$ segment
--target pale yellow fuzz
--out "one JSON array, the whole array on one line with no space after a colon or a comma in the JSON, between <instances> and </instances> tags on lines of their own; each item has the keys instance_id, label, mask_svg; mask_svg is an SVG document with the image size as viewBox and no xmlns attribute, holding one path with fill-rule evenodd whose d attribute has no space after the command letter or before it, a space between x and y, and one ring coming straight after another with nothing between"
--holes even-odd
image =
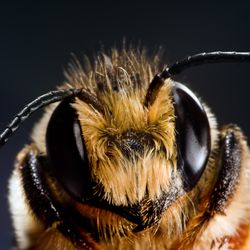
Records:
<instances>
[{"instance_id":1,"label":"pale yellow fuzz","mask_svg":"<svg viewBox=\"0 0 250 250\"><path fill-rule=\"evenodd\" d=\"M146 59L144 51L140 57L134 51L124 52L123 50L119 58L116 50L113 50L109 58L105 55L98 57L97 63L93 72L84 72L80 66L75 67L72 73L67 75L70 84L74 86L77 80L77 87L83 87L88 89L98 97L103 106L104 112L103 114L77 97L75 101L72 105L77 112L80 123L90 162L92 176L98 183L102 183L105 190L105 198L114 205L124 205L136 203L144 197L147 190L150 198L154 199L169 188L172 171L175 171L175 122L174 111L171 94L172 82L168 80L159 93L153 105L147 108L143 105L147 87L155 73L155 68ZM111 142L109 138L120 138L124 132L133 130L146 133L151 135L153 139L155 148L154 152L145 149L144 155L140 158L136 160L133 152L131 151L130 159L126 159L117 146ZM97 91L101 80L103 91ZM117 91L112 90L114 82L118 89ZM153 60L158 61L157 57Z\"/></svg>"},{"instance_id":2,"label":"pale yellow fuzz","mask_svg":"<svg viewBox=\"0 0 250 250\"><path fill-rule=\"evenodd\" d=\"M151 198L158 197L163 190L167 190L169 185L169 180L171 176L171 171L175 169L174 161L175 143L174 114L170 93L170 89L171 83L164 86L156 102L147 110L143 105L143 100L136 99L135 95L126 93L125 90L117 93L109 92L103 98L106 103L110 103L108 107L104 106L104 109L110 111L102 114L90 106L79 99L72 105L77 111L90 162L91 162L93 178L102 183L105 188L106 199L116 205L125 205L139 201L144 197L147 188ZM142 158L143 159L133 160L133 152L131 152L131 160L125 158L114 144L110 145L109 141L109 137L119 137L124 132L130 130L141 131L152 135L155 143L156 152L160 151L160 147L164 147L167 154L162 157L148 150ZM156 182L157 176L163 177Z\"/></svg>"}]
</instances>

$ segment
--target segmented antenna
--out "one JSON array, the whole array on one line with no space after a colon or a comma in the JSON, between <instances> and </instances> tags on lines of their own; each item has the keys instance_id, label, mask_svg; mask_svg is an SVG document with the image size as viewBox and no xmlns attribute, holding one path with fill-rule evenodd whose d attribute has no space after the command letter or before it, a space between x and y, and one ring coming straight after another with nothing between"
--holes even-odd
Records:
<instances>
[{"instance_id":1,"label":"segmented antenna","mask_svg":"<svg viewBox=\"0 0 250 250\"><path fill-rule=\"evenodd\" d=\"M40 96L33 101L26 105L14 118L11 122L1 134L0 137L0 148L6 143L11 135L18 129L22 122L23 122L33 113L39 109L44 107L52 103L54 103L62 100L68 97L71 97L79 95L82 91L82 89L69 89L65 90L61 90L53 91Z\"/></svg>"},{"instance_id":2,"label":"segmented antenna","mask_svg":"<svg viewBox=\"0 0 250 250\"><path fill-rule=\"evenodd\" d=\"M232 63L241 62L245 62L250 63L250 52L224 52L218 51L216 52L206 52L193 55L185 58L164 69L161 73L156 75L153 79L149 86L145 99L144 104L147 107L151 105L155 100L158 92L163 85L165 80L184 71L186 69L195 66L212 63L227 63L234 62Z\"/></svg>"},{"instance_id":3,"label":"segmented antenna","mask_svg":"<svg viewBox=\"0 0 250 250\"><path fill-rule=\"evenodd\" d=\"M147 107L151 105L154 101L157 95L165 80L175 75L180 73L184 70L191 67L199 65L211 63L234 62L250 62L250 52L221 52L216 52L202 53L187 57L180 61L178 61L171 66L164 69L161 73L156 75L153 79L149 86L145 99L144 104ZM81 98L88 103L101 112L104 112L103 108L95 96L82 89L68 89L64 90L52 91L39 97L27 105L16 115L12 121L0 135L0 148L4 145L12 134L18 129L22 122L26 120L30 115L39 109L51 104L65 99L65 98L77 96L81 94Z\"/></svg>"}]
</instances>

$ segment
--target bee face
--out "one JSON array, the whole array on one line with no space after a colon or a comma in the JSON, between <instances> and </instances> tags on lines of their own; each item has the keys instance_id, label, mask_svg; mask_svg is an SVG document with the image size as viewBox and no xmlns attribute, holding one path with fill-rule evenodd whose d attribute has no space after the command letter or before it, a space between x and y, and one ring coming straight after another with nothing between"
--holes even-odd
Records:
<instances>
[{"instance_id":1,"label":"bee face","mask_svg":"<svg viewBox=\"0 0 250 250\"><path fill-rule=\"evenodd\" d=\"M154 75L159 71L158 55L148 60L145 54L131 50L119 52L113 50L109 56L103 55L97 58L94 67L85 70L77 63L67 71L65 88L69 86L84 89L75 96L66 98L47 112L42 120L34 129L33 138L34 144L26 148L19 154L16 172L11 179L10 194L11 203L15 186L20 178L24 195L23 200L32 212L31 219L37 233L32 241L26 231L27 245L33 245L39 250L38 240L41 236L43 249L53 249L57 241L69 249L116 249L120 247L135 249L148 249L148 241L157 249L189 249L196 247L201 249L208 244L214 249L215 244L226 245L223 241L224 236L231 239L242 225L242 219L249 210L249 205L243 208L238 219L227 218L223 220L219 216L233 209L235 200L242 202L241 192L249 187L246 181L242 181L243 175L249 168L241 158L248 158L248 150L239 129L233 126L223 129L219 135L214 118L209 111L187 87L168 78L157 91L149 84ZM235 231L226 230L225 235L219 230L219 219L228 223ZM17 230L17 236L21 239L21 234ZM21 211L14 211L12 206L13 215ZM248 226L243 223L244 227L248 230ZM29 226L23 230L28 231ZM238 195L236 200L234 193Z\"/></svg>"}]
</instances>

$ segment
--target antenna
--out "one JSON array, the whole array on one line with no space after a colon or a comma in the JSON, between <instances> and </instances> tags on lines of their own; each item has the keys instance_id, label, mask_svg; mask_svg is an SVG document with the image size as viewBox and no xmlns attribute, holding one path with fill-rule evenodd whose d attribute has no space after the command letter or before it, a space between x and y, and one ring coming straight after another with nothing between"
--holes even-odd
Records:
<instances>
[{"instance_id":1,"label":"antenna","mask_svg":"<svg viewBox=\"0 0 250 250\"><path fill-rule=\"evenodd\" d=\"M158 93L160 89L163 85L165 80L173 76L181 73L185 70L192 67L205 64L218 63L238 63L236 62L245 63L250 63L250 52L227 52L217 51L215 52L206 52L193 55L185 58L175 63L170 66L165 68L162 72L156 75L153 79L150 84L145 98L144 105L147 107L153 104Z\"/></svg>"},{"instance_id":2,"label":"antenna","mask_svg":"<svg viewBox=\"0 0 250 250\"><path fill-rule=\"evenodd\" d=\"M0 138L0 148L6 143L11 135L18 129L22 122L23 122L32 114L36 111L52 103L54 103L62 100L66 98L75 96L80 95L78 94L82 92L82 89L69 89L65 90L62 90L52 91L40 96L25 106L13 119L6 127L6 129L1 133Z\"/></svg>"}]
</instances>

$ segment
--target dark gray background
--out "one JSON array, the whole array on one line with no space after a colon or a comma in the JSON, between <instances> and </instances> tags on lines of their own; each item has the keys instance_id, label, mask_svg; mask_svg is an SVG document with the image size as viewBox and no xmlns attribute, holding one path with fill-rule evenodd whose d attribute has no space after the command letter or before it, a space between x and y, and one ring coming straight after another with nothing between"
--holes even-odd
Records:
<instances>
[{"instance_id":1,"label":"dark gray background","mask_svg":"<svg viewBox=\"0 0 250 250\"><path fill-rule=\"evenodd\" d=\"M62 71L70 59L70 53L72 52L79 56L84 53L91 55L99 49L102 43L107 49L115 43L119 44L125 36L127 41L140 42L149 48L156 48L161 44L165 49L164 62L170 63L185 56L204 51L223 50L229 50L250 51L250 24L249 3L238 1L216 1L207 3L203 1L135 1L131 2L127 1L58 1L25 3L21 1L2 1L0 7L0 128L3 129L17 111L34 98L43 93L56 87L63 79ZM220 124L232 122L240 125L248 137L250 136L249 98L250 88L250 65L235 64L212 65L193 68L175 79L185 82L208 103L218 118ZM0 152L0 249L9 249L12 232L6 200L7 194L7 183L16 154L29 140L30 129L41 113L28 120L9 142Z\"/></svg>"}]
</instances>

